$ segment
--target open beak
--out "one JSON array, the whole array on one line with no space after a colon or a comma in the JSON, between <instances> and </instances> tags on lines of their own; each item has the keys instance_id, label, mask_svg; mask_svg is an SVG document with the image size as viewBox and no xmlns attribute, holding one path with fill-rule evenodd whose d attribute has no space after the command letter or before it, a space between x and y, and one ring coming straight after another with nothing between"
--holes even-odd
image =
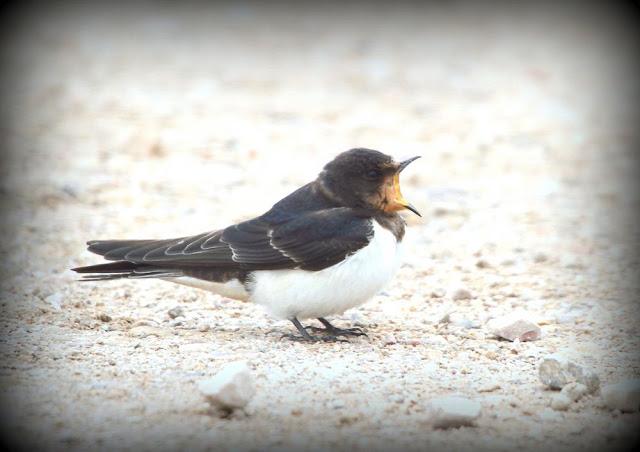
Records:
<instances>
[{"instance_id":1,"label":"open beak","mask_svg":"<svg viewBox=\"0 0 640 452\"><path fill-rule=\"evenodd\" d=\"M396 210L408 209L417 215L421 217L421 215L413 205L404 199L400 189L399 176L402 171L412 162L421 157L420 156L416 156L400 163L396 172L393 176L392 185L389 191L392 193L388 193L388 197L393 200L390 205L391 209Z\"/></svg>"}]
</instances>

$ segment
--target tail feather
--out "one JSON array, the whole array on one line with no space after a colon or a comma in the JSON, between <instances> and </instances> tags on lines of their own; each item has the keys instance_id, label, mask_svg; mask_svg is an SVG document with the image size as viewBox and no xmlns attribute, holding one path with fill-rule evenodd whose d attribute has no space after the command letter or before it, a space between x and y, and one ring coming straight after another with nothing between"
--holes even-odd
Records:
<instances>
[{"instance_id":1,"label":"tail feather","mask_svg":"<svg viewBox=\"0 0 640 452\"><path fill-rule=\"evenodd\" d=\"M117 262L112 262L101 264L79 267L71 269L78 273L128 273L133 271L141 265L126 261L119 261Z\"/></svg>"},{"instance_id":2,"label":"tail feather","mask_svg":"<svg viewBox=\"0 0 640 452\"><path fill-rule=\"evenodd\" d=\"M122 260L128 252L153 243L157 243L160 241L154 240L95 240L87 242L89 251L99 255L103 256L108 260Z\"/></svg>"},{"instance_id":3,"label":"tail feather","mask_svg":"<svg viewBox=\"0 0 640 452\"><path fill-rule=\"evenodd\" d=\"M73 268L72 270L78 273L83 274L82 281L98 281L119 279L142 278L175 277L185 276L180 270L170 268L166 268L145 264L141 264L125 261L118 261L109 263Z\"/></svg>"}]
</instances>

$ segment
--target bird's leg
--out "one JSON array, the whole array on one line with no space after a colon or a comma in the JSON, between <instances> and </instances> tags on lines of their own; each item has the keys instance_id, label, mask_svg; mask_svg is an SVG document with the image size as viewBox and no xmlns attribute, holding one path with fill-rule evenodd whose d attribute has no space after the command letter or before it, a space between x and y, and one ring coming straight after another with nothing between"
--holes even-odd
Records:
<instances>
[{"instance_id":1,"label":"bird's leg","mask_svg":"<svg viewBox=\"0 0 640 452\"><path fill-rule=\"evenodd\" d=\"M290 319L291 321L299 332L300 336L293 334L284 334L281 338L287 338L294 341L313 342L319 341L332 342L347 342L346 340L338 338L338 335L330 335L323 337L318 337L310 335L307 331L302 325L297 318L294 317Z\"/></svg>"},{"instance_id":2,"label":"bird's leg","mask_svg":"<svg viewBox=\"0 0 640 452\"><path fill-rule=\"evenodd\" d=\"M284 334L281 338L287 338L296 341L303 341L314 342L319 339L310 335L302 325L297 318L293 317L290 320L294 325L299 332L300 336L293 334Z\"/></svg>"},{"instance_id":3,"label":"bird's leg","mask_svg":"<svg viewBox=\"0 0 640 452\"><path fill-rule=\"evenodd\" d=\"M326 328L319 328L310 326L305 328L313 330L312 331L316 332L320 332L325 334L331 337L346 336L367 336L365 332L360 328L350 328L344 329L338 328L334 326L327 320L323 318L317 318Z\"/></svg>"}]
</instances>

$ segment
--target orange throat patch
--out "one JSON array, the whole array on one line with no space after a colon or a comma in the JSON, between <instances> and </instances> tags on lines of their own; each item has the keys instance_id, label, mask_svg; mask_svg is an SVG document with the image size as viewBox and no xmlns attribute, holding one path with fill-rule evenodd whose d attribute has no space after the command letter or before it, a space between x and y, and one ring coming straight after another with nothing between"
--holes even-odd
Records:
<instances>
[{"instance_id":1,"label":"orange throat patch","mask_svg":"<svg viewBox=\"0 0 640 452\"><path fill-rule=\"evenodd\" d=\"M383 189L382 209L386 212L395 212L406 209L409 204L404 198L400 190L399 173L395 173L394 175L386 180Z\"/></svg>"}]
</instances>

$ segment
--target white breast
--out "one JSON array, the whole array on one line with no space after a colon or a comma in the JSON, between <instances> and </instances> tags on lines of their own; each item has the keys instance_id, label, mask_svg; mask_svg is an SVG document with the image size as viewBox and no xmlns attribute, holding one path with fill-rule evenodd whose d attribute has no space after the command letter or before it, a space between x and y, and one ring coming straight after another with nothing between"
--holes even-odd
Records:
<instances>
[{"instance_id":1,"label":"white breast","mask_svg":"<svg viewBox=\"0 0 640 452\"><path fill-rule=\"evenodd\" d=\"M374 221L374 235L369 244L340 263L320 271L286 270L256 271L250 284L250 301L265 306L268 311L277 317L288 319L295 317L299 319L323 317L334 314L339 314L350 308L360 305L377 293L392 277L400 264L400 244L392 233Z\"/></svg>"}]
</instances>

